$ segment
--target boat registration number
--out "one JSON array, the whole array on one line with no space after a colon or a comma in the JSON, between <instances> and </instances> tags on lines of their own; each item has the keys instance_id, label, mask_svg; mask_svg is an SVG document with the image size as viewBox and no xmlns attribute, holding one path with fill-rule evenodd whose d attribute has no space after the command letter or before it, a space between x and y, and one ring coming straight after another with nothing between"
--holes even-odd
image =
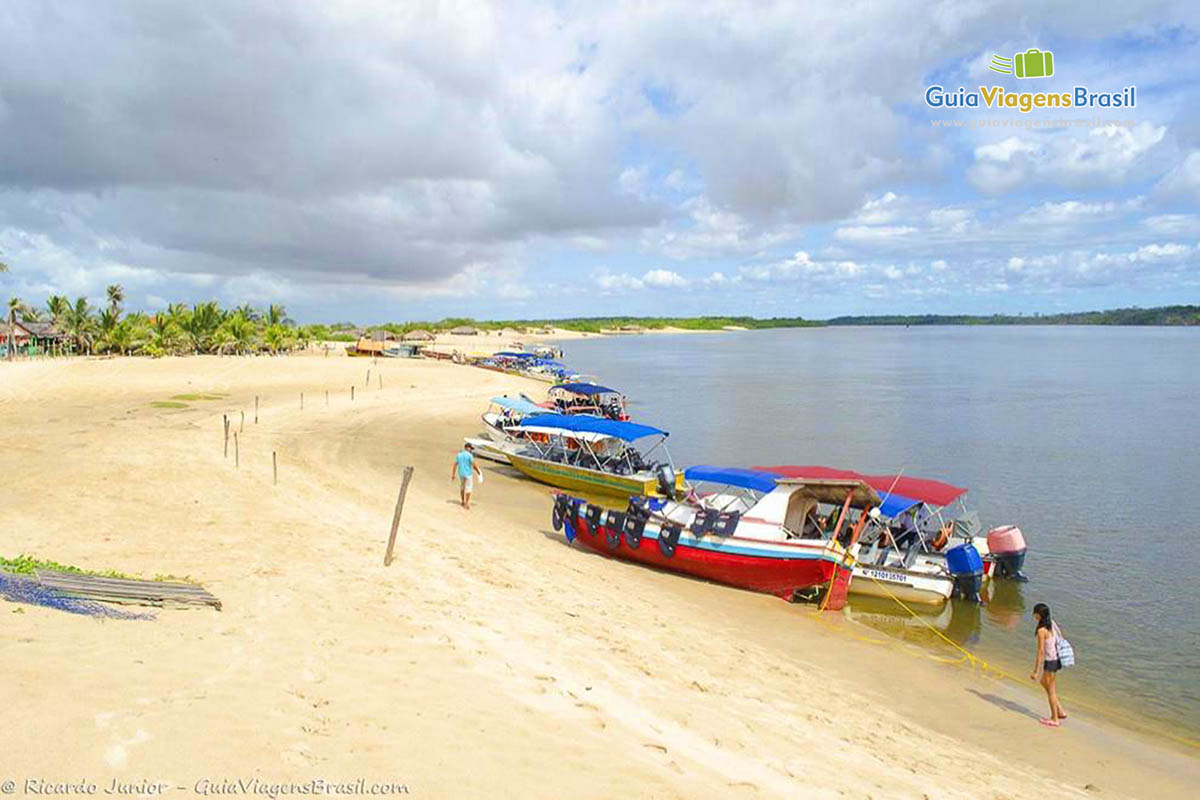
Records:
<instances>
[{"instance_id":1,"label":"boat registration number","mask_svg":"<svg viewBox=\"0 0 1200 800\"><path fill-rule=\"evenodd\" d=\"M906 582L905 575L873 569L861 569L865 576L885 581L900 583Z\"/></svg>"}]
</instances>

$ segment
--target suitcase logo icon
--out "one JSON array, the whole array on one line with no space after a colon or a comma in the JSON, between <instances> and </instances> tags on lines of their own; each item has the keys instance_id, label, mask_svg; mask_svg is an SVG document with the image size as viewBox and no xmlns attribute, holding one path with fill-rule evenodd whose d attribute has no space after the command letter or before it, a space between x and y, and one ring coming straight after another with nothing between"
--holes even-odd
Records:
<instances>
[{"instance_id":1,"label":"suitcase logo icon","mask_svg":"<svg viewBox=\"0 0 1200 800\"><path fill-rule=\"evenodd\" d=\"M1043 51L1036 48L1031 48L1023 53L1017 53L1011 58L993 55L988 67L993 71L1004 74L1011 74L1020 79L1051 77L1054 73L1054 60L1052 51Z\"/></svg>"}]
</instances>

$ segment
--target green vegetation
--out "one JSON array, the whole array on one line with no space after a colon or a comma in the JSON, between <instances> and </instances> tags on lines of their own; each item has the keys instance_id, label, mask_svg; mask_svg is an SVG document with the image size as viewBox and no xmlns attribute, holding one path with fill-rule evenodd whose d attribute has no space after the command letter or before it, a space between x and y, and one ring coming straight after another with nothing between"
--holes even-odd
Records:
<instances>
[{"instance_id":1,"label":"green vegetation","mask_svg":"<svg viewBox=\"0 0 1200 800\"><path fill-rule=\"evenodd\" d=\"M11 298L0 321L10 332L15 322L51 322L63 336L62 353L141 355L155 357L197 354L277 354L302 349L318 341L353 342L363 333L350 322L299 326L289 319L283 306L274 303L261 310L246 304L226 310L213 301L191 305L173 304L155 314L122 311L125 296L122 287L116 283L106 289L107 305L97 310L82 296L72 303L63 295L50 296L42 310ZM986 315L876 315L840 316L825 320L812 320L801 317L758 318L743 316L653 317L620 316L495 320L460 318L385 324L373 327L400 336L419 328L442 333L459 326L472 326L486 333L508 328L522 334L557 328L580 332L657 330L669 327L691 330L756 329L864 325L1200 325L1200 305L1177 305L1143 309L1138 307L1054 314ZM215 400L222 396L214 393L178 394L170 400ZM184 407L163 402L152 404L163 408ZM18 354L15 348L6 348L9 359Z\"/></svg>"},{"instance_id":2,"label":"green vegetation","mask_svg":"<svg viewBox=\"0 0 1200 800\"><path fill-rule=\"evenodd\" d=\"M31 322L50 321L65 338L65 350L81 354L105 354L162 356L197 354L218 354L281 353L303 348L329 334L331 329L323 325L298 326L287 317L285 308L277 303L260 310L248 305L224 310L214 301L191 305L172 304L162 311L152 314L123 312L124 290L116 283L107 289L108 304L98 310L83 296L72 303L62 295L49 297L44 310L31 307L14 298L9 303L8 318Z\"/></svg>"},{"instance_id":3,"label":"green vegetation","mask_svg":"<svg viewBox=\"0 0 1200 800\"><path fill-rule=\"evenodd\" d=\"M70 565L66 565L50 560L36 558L27 554L22 554L14 558L0 557L0 569L16 574L33 575L38 569L91 575L121 579L135 579L131 576L114 570L102 571L86 570Z\"/></svg>"},{"instance_id":4,"label":"green vegetation","mask_svg":"<svg viewBox=\"0 0 1200 800\"><path fill-rule=\"evenodd\" d=\"M827 320L827 325L1108 325L1131 326L1164 325L1200 325L1200 306L1188 305L1176 305L1145 309L1136 307L1098 311L1074 312L1046 315L1039 314L1025 315L904 315L882 316L845 316Z\"/></svg>"},{"instance_id":5,"label":"green vegetation","mask_svg":"<svg viewBox=\"0 0 1200 800\"><path fill-rule=\"evenodd\" d=\"M189 407L187 403L172 401L154 401L150 403L150 406L158 408L165 408L180 409Z\"/></svg>"},{"instance_id":6,"label":"green vegetation","mask_svg":"<svg viewBox=\"0 0 1200 800\"><path fill-rule=\"evenodd\" d=\"M221 393L186 393L171 396L171 400L193 401L208 400L216 400L221 399L227 395Z\"/></svg>"}]
</instances>

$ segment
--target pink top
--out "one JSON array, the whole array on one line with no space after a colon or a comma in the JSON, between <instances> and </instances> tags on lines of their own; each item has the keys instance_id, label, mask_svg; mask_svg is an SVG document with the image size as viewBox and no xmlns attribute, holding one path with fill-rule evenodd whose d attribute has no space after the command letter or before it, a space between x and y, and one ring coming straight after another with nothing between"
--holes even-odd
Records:
<instances>
[{"instance_id":1,"label":"pink top","mask_svg":"<svg viewBox=\"0 0 1200 800\"><path fill-rule=\"evenodd\" d=\"M1050 631L1050 635L1046 638L1043 653L1043 660L1048 661L1058 660L1058 656L1057 639L1059 634L1057 624L1052 622L1052 627Z\"/></svg>"}]
</instances>

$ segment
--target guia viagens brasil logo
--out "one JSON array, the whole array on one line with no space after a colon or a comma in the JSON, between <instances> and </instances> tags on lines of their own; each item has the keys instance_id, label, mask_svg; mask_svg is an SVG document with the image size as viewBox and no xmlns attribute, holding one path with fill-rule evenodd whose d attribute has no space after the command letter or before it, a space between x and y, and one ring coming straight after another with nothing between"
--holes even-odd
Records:
<instances>
[{"instance_id":1,"label":"guia viagens brasil logo","mask_svg":"<svg viewBox=\"0 0 1200 800\"><path fill-rule=\"evenodd\" d=\"M1129 86L1117 91L1093 91L1087 86L1074 85L1070 91L1048 92L1014 92L997 85L970 90L960 86L957 90L948 90L940 85L931 85L925 90L926 105L933 108L962 108L1013 109L1023 113L1048 108L1136 108L1136 86ZM1049 78L1055 74L1055 60L1052 51L1030 48L1009 57L993 54L988 66L990 70L1020 79Z\"/></svg>"}]
</instances>

